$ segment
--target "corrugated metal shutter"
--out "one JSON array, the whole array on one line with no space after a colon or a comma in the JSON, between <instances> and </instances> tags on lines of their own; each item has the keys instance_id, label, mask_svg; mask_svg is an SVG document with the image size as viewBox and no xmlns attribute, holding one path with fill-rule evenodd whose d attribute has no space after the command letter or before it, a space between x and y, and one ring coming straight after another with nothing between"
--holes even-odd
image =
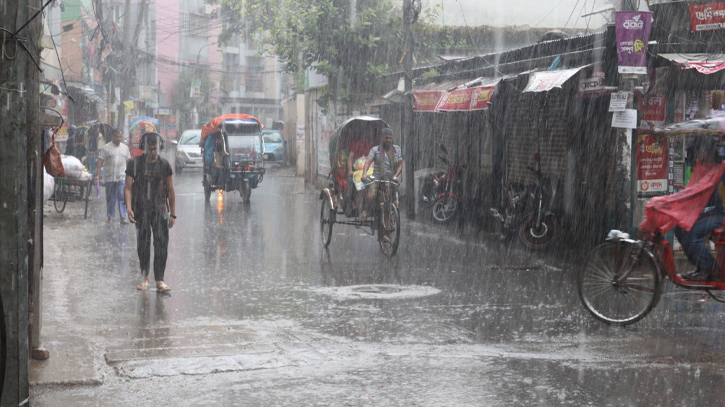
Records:
<instances>
[{"instance_id":1,"label":"corrugated metal shutter","mask_svg":"<svg viewBox=\"0 0 725 407\"><path fill-rule=\"evenodd\" d=\"M541 158L541 167L543 172L558 176L563 183L566 172L566 161L569 138L568 133L569 123L566 98L555 90L544 93L521 94L507 118L509 122L506 138L506 172L507 182L521 182L525 184L530 184L536 181L534 174L526 167L536 168L535 154L539 150Z\"/></svg>"}]
</instances>

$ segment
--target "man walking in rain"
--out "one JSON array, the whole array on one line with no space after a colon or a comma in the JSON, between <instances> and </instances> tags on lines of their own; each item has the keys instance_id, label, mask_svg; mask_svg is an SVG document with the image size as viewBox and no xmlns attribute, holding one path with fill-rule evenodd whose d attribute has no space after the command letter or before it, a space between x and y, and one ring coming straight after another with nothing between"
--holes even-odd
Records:
<instances>
[{"instance_id":1,"label":"man walking in rain","mask_svg":"<svg viewBox=\"0 0 725 407\"><path fill-rule=\"evenodd\" d=\"M99 152L97 164L95 180L100 180L101 169L103 169L103 183L105 183L107 207L107 223L111 223L115 215L116 206L118 201L121 224L127 224L127 214L126 205L124 197L125 181L125 172L127 164L131 159L129 147L121 143L122 137L122 133L118 130L113 131L112 141L103 146Z\"/></svg>"},{"instance_id":2,"label":"man walking in rain","mask_svg":"<svg viewBox=\"0 0 725 407\"><path fill-rule=\"evenodd\" d=\"M157 292L171 291L171 287L164 283L164 276L168 252L169 229L173 227L176 219L175 200L175 194L172 176L173 172L171 166L167 160L159 156L159 150L163 148L163 142L160 135L154 132L147 132L142 136L138 147L145 152L129 162L126 169L126 176L125 195L128 206L128 218L131 222L136 224L137 236L137 249L143 282L137 286L137 290L146 290L149 286L150 256L151 238L153 234L154 261L153 266Z\"/></svg>"}]
</instances>

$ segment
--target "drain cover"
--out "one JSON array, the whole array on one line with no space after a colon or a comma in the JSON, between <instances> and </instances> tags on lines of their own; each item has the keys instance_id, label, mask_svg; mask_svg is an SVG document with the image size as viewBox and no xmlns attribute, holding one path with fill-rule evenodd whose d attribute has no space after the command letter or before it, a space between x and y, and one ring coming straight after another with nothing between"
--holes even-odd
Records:
<instances>
[{"instance_id":1,"label":"drain cover","mask_svg":"<svg viewBox=\"0 0 725 407\"><path fill-rule=\"evenodd\" d=\"M371 285L361 285L337 287L328 287L319 289L324 293L340 299L402 299L423 297L438 294L440 290L432 287L424 286L404 286L389 284L373 284Z\"/></svg>"}]
</instances>

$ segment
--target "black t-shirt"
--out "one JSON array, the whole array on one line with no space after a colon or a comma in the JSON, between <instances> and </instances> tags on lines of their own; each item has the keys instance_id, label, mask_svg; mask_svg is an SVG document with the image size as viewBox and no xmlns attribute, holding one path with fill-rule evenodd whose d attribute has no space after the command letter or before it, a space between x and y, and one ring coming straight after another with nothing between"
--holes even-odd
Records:
<instances>
[{"instance_id":1,"label":"black t-shirt","mask_svg":"<svg viewBox=\"0 0 725 407\"><path fill-rule=\"evenodd\" d=\"M128 163L125 174L133 178L132 193L132 209L135 214L150 213L159 213L163 214L168 212L168 192L166 179L173 174L172 168L168 161L160 157L153 163L147 163L145 153L135 158Z\"/></svg>"}]
</instances>

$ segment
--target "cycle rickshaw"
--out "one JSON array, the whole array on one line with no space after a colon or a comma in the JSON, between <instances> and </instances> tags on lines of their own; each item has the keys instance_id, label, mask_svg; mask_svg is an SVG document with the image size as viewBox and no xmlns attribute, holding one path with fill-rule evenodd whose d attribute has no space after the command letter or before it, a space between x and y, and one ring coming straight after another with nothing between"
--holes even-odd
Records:
<instances>
[{"instance_id":1,"label":"cycle rickshaw","mask_svg":"<svg viewBox=\"0 0 725 407\"><path fill-rule=\"evenodd\" d=\"M699 164L695 166L686 189L673 195L658 196L649 200L645 207L645 217L638 230L641 239L630 239L629 235L618 231L611 231L604 243L592 249L579 273L578 280L579 297L586 309L597 319L605 323L620 326L634 323L645 317L656 305L663 294L663 283L667 278L677 287L701 293L701 298L708 297L718 302L725 302L725 228L715 229L711 234L711 241L715 246L715 277L711 280L691 280L679 273L674 251L666 234L677 224L688 230L700 214L700 209L706 204L725 172L725 162L715 165L715 169ZM653 134L672 137L682 137L681 143L684 148L684 137L698 138L705 137L722 139L725 127L725 116L674 124L655 130ZM670 294L681 294L686 291L675 291Z\"/></svg>"},{"instance_id":2,"label":"cycle rickshaw","mask_svg":"<svg viewBox=\"0 0 725 407\"><path fill-rule=\"evenodd\" d=\"M329 142L330 176L332 183L320 193L321 204L320 227L323 246L328 247L331 241L333 224L337 224L353 226L374 236L376 232L381 249L386 256L391 257L397 253L400 237L400 219L398 207L398 183L381 177L377 179L370 177L370 184L364 185L359 180L362 170L360 164L368 154L371 148L381 143L381 130L389 127L382 119L365 116L358 116L347 120L334 132ZM372 183L378 183L378 193L373 211L368 218L361 218L360 208L364 194ZM348 162L352 163L357 170L350 174ZM380 167L377 174L385 174ZM378 164L382 167L382 162Z\"/></svg>"}]
</instances>

